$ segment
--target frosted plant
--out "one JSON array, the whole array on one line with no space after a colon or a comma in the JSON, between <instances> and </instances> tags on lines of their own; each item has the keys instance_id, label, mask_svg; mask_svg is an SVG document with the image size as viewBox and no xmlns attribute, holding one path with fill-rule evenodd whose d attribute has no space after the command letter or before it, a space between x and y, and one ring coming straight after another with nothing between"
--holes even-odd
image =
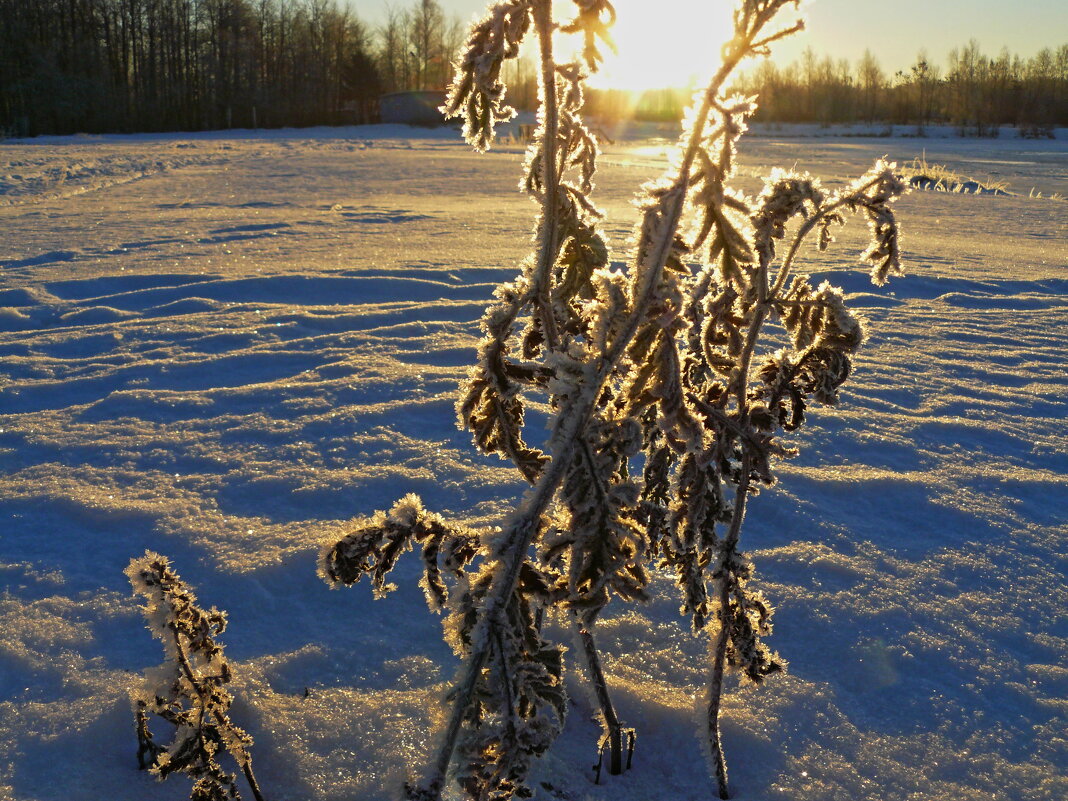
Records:
<instances>
[{"instance_id":1,"label":"frosted plant","mask_svg":"<svg viewBox=\"0 0 1068 801\"><path fill-rule=\"evenodd\" d=\"M241 768L256 801L264 801L252 768L251 750L252 738L229 719L232 697L225 686L231 679L231 668L215 638L226 629L226 614L214 608L206 611L197 606L194 594L185 586L166 558L148 551L143 557L131 560L126 572L135 594L145 599L144 611L149 630L163 642L166 660L161 666L147 671L145 685L133 693L139 764L162 779L181 771L194 780L191 801L221 801L240 798L235 775L224 770L217 758L226 750ZM167 745L160 745L149 730L149 715L155 715L174 728L173 740Z\"/></svg>"},{"instance_id":2,"label":"frosted plant","mask_svg":"<svg viewBox=\"0 0 1068 801\"><path fill-rule=\"evenodd\" d=\"M869 221L872 242L864 255L877 285L899 270L898 226L890 204L908 188L883 161L844 190L828 193L810 176L775 170L755 199L729 189L737 146L756 101L723 93L739 62L802 28L800 21L775 28L773 19L794 0L742 0L734 12L734 36L723 48L721 64L686 116L676 158L661 180L643 187L629 267L615 268L597 224L601 215L591 201L598 146L581 119L583 80L597 64L615 12L605 0L577 0L575 20L556 26L550 0L503 0L474 26L444 111L464 117L466 137L479 150L490 147L495 124L510 118L500 68L532 28L538 36L541 65L539 130L528 152L522 188L540 203L534 250L515 280L499 287L482 321L483 340L457 406L459 423L471 431L478 449L511 461L531 486L501 530L479 534L447 524L410 496L323 551L321 573L329 582L349 584L369 573L378 593L402 549L421 543L426 571L423 583L431 608L446 610L446 635L464 660L435 756L423 775L405 786L409 799L440 799L449 771L471 799L527 797L526 772L563 727L562 649L541 637L541 615L550 611L573 629L602 713L612 773L621 772L623 729L615 713L592 635L597 619L608 603L644 600L650 567L674 573L692 629L709 637L710 664L701 726L720 797L728 797L727 772L719 730L720 700L728 667L756 683L786 666L762 641L771 630L772 606L752 585L753 567L738 546L749 497L774 482L774 460L794 455L780 437L802 426L809 403L834 404L865 332L837 289L825 283L816 287L794 268L798 252L809 237L824 251L847 213L862 213ZM540 396L552 410L545 449L532 448L524 435L526 402ZM580 62L557 65L553 53L554 31L583 35ZM782 326L790 344L768 346L767 324Z\"/></svg>"}]
</instances>

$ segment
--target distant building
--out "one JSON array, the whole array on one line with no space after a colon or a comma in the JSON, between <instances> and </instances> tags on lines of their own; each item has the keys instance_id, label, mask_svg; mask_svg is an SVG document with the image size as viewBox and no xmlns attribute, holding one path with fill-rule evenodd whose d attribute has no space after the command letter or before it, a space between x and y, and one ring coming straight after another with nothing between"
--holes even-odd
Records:
<instances>
[{"instance_id":1,"label":"distant building","mask_svg":"<svg viewBox=\"0 0 1068 801\"><path fill-rule=\"evenodd\" d=\"M379 102L380 119L382 123L396 123L431 127L444 125L445 121L439 107L445 103L445 93L441 91L405 91L387 94L380 97Z\"/></svg>"}]
</instances>

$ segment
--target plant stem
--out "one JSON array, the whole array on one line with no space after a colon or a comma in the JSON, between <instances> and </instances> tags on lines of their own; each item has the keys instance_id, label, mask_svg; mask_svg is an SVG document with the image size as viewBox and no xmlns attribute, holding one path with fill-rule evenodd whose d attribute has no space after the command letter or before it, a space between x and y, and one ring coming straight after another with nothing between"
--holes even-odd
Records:
<instances>
[{"instance_id":1,"label":"plant stem","mask_svg":"<svg viewBox=\"0 0 1068 801\"><path fill-rule=\"evenodd\" d=\"M719 726L719 718L727 649L730 635L730 585L727 561L736 548L744 515L751 477L752 460L750 446L745 437L739 436L739 443L742 454L741 478L735 494L733 513L729 529L720 546L721 563L714 590L718 605L719 626L712 644L712 667L706 703L708 738L720 799L728 799L726 765ZM763 324L777 297L784 287L800 245L822 219L848 202L847 198L843 197L822 208L806 220L796 233L778 271L774 283L769 285L768 263L762 260L755 275L758 297L738 365L736 392L737 408L736 418L738 425L744 429L747 413L749 376L753 354ZM861 191L871 186L874 181L863 186Z\"/></svg>"},{"instance_id":2,"label":"plant stem","mask_svg":"<svg viewBox=\"0 0 1068 801\"><path fill-rule=\"evenodd\" d=\"M173 623L169 625L172 632L176 650L177 660L187 680L197 696L199 702L198 709L198 738L203 742L205 718L208 710L208 703L200 686L196 679L181 640L177 627Z\"/></svg>"},{"instance_id":3,"label":"plant stem","mask_svg":"<svg viewBox=\"0 0 1068 801\"><path fill-rule=\"evenodd\" d=\"M582 650L588 669L588 677L593 686L594 692L603 715L608 736L610 752L609 775L618 775L622 773L622 730L612 703L596 646L591 630L579 622L578 615L573 615L573 626L582 645ZM589 443L584 437L579 444L582 456L586 461L591 482L595 490L598 501L603 507L607 504L607 492L598 473ZM573 593L576 589L577 580L576 571L580 564L578 558L572 558L571 565L570 587Z\"/></svg>"},{"instance_id":4,"label":"plant stem","mask_svg":"<svg viewBox=\"0 0 1068 801\"><path fill-rule=\"evenodd\" d=\"M706 695L706 715L708 746L720 800L729 798L727 779L727 770L719 724L719 720L725 668L726 649L729 637L729 600L726 582L718 579L716 589L718 608L719 627L710 649L713 657L712 668Z\"/></svg>"},{"instance_id":5,"label":"plant stem","mask_svg":"<svg viewBox=\"0 0 1068 801\"><path fill-rule=\"evenodd\" d=\"M264 801L260 789L253 772L251 762L251 756L242 763L242 769L245 777L252 791L254 798L258 801Z\"/></svg>"},{"instance_id":6,"label":"plant stem","mask_svg":"<svg viewBox=\"0 0 1068 801\"><path fill-rule=\"evenodd\" d=\"M729 799L727 780L726 764L719 727L719 717L725 670L726 654L730 633L730 583L728 579L729 560L736 547L745 513L746 503L750 483L751 455L744 444L742 450L741 480L735 492L734 507L729 529L720 545L719 562L717 573L714 578L715 586L714 593L717 599L719 625L711 648L713 660L706 704L708 738L720 799Z\"/></svg>"},{"instance_id":7,"label":"plant stem","mask_svg":"<svg viewBox=\"0 0 1068 801\"><path fill-rule=\"evenodd\" d=\"M622 729L612 703L594 639L591 631L579 623L576 618L573 623L582 646L583 655L586 661L591 682L603 716L608 736L610 752L609 775L618 775L623 772L622 759Z\"/></svg>"},{"instance_id":8,"label":"plant stem","mask_svg":"<svg viewBox=\"0 0 1068 801\"><path fill-rule=\"evenodd\" d=\"M540 317L542 332L549 350L555 349L558 342L558 333L550 296L551 274L561 246L557 213L560 173L557 151L559 132L559 113L552 39L554 26L552 18L552 0L537 0L532 9L539 40L541 69L540 80L542 96L540 105L541 127L539 138L541 148L542 188L543 194L536 267L533 290L535 307Z\"/></svg>"},{"instance_id":9,"label":"plant stem","mask_svg":"<svg viewBox=\"0 0 1068 801\"><path fill-rule=\"evenodd\" d=\"M751 456L743 444L741 474L741 480L735 493L734 508L729 528L720 546L718 571L714 578L718 609L717 614L719 625L711 647L713 660L706 701L707 730L710 753L713 764L720 799L729 799L726 764L719 725L719 719L727 650L730 636L730 583L728 579L728 562L737 544L744 515L750 480Z\"/></svg>"}]
</instances>

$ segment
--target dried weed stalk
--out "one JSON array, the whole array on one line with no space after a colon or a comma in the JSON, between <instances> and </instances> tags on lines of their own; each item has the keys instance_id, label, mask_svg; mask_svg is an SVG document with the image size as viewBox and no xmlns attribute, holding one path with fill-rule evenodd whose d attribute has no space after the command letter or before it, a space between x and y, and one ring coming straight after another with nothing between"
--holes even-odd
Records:
<instances>
[{"instance_id":1,"label":"dried weed stalk","mask_svg":"<svg viewBox=\"0 0 1068 801\"><path fill-rule=\"evenodd\" d=\"M743 0L734 11L734 38L724 46L721 65L695 101L683 125L678 157L661 180L641 189L641 215L628 268L612 268L592 193L598 145L581 118L583 80L597 66L615 12L608 0L575 0L576 18L561 26L553 22L550 0L503 0L474 26L444 111L464 118L467 139L481 151L490 146L496 124L511 118L500 71L532 28L537 33L541 60L541 105L521 187L540 203L535 249L515 280L500 286L482 321L483 338L457 407L459 423L471 431L478 449L511 461L532 486L502 530L481 535L446 523L409 496L324 550L320 573L330 582L350 584L369 573L379 594L389 588L383 577L412 542L422 545L426 573L423 582L431 609L446 611L445 633L465 662L448 699L452 709L427 772L406 786L408 799L440 799L449 770L470 799L529 797L526 776L533 759L545 752L563 726L562 648L543 639L540 622L545 609L563 616L574 629L603 716L612 774L621 772L623 729L614 711L592 634L598 616L613 597L629 602L645 599L650 565L674 573L694 630L708 632L711 664L704 701L705 738L721 798L727 798L727 774L719 730L720 699L728 666L755 683L785 667L761 640L771 631L772 606L752 585L753 564L737 549L748 498L773 482L773 460L794 454L779 438L802 425L809 403L834 404L865 333L838 289L794 271L799 247L812 236L823 251L848 212L867 217L872 241L864 256L878 285L899 270L898 227L890 203L908 188L883 161L843 191L827 192L810 176L776 170L755 199L728 189L738 143L755 100L723 94L738 63L802 28L799 21L775 28L773 21L794 0ZM547 446L538 450L524 437L525 403L542 396L553 412ZM578 63L557 64L553 54L554 31L582 34L585 45ZM790 344L773 352L760 348L767 323L775 319L787 330Z\"/></svg>"},{"instance_id":2,"label":"dried weed stalk","mask_svg":"<svg viewBox=\"0 0 1068 801\"><path fill-rule=\"evenodd\" d=\"M135 594L145 599L143 609L149 630L163 642L166 659L162 666L146 671L145 685L133 693L139 765L163 779L179 771L194 779L191 801L241 800L235 775L224 770L217 758L225 750L241 768L256 801L264 801L252 768L251 736L232 722L228 714L233 698L225 686L232 678L231 668L215 638L226 629L226 614L214 608L206 611L197 606L195 595L185 586L166 558L148 551L142 558L132 560L126 571ZM149 729L149 715L155 715L174 728L173 740L167 745L159 745Z\"/></svg>"}]
</instances>

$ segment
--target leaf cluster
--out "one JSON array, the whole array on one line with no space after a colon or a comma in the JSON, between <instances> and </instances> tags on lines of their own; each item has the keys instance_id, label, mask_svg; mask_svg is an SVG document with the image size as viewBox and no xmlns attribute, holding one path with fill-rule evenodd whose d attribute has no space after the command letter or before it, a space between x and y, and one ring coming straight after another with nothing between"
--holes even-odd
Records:
<instances>
[{"instance_id":1,"label":"leaf cluster","mask_svg":"<svg viewBox=\"0 0 1068 801\"><path fill-rule=\"evenodd\" d=\"M356 521L353 530L338 540L330 539L320 551L318 575L331 587L352 586L365 575L370 577L376 599L397 588L385 579L402 554L416 545L420 545L424 571L420 583L430 609L440 613L448 600L448 590L444 580L445 574L462 577L464 568L475 556L479 549L478 535L470 529L450 524L438 515L425 510L420 499L414 494L408 494L398 501L388 513L379 511L371 519Z\"/></svg>"},{"instance_id":2,"label":"leaf cluster","mask_svg":"<svg viewBox=\"0 0 1068 801\"><path fill-rule=\"evenodd\" d=\"M473 25L460 62L456 66L456 74L441 110L448 117L462 116L465 120L464 137L479 150L487 150L493 138L495 125L512 120L516 110L505 102L506 88L500 78L504 61L519 57L519 47L531 25L533 0L506 0L493 4L485 18Z\"/></svg>"}]
</instances>

